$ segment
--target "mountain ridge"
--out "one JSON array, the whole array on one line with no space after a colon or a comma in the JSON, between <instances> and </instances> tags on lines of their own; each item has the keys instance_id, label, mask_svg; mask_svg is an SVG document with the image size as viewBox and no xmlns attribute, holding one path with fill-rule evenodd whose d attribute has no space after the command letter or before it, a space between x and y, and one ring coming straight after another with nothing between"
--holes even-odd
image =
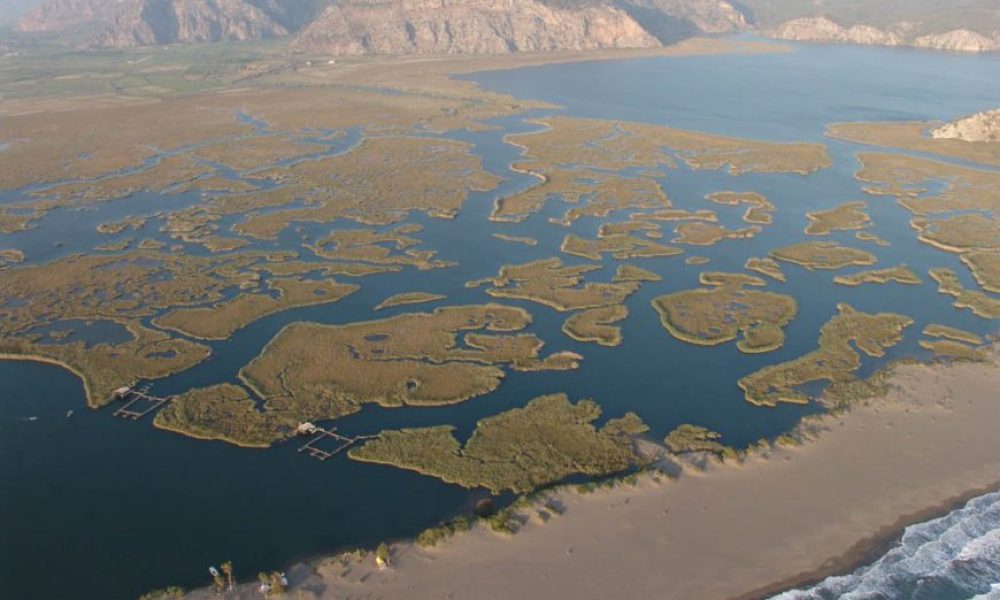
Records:
<instances>
[{"instance_id":1,"label":"mountain ridge","mask_svg":"<svg viewBox=\"0 0 1000 600\"><path fill-rule=\"evenodd\" d=\"M509 52L609 48L645 48L666 45L692 36L757 29L765 35L783 40L912 46L941 50L972 52L1000 52L1000 10L990 8L990 0L963 0L951 10L943 10L931 0L909 0L904 4L886 0L875 6L860 0L826 0L806 5L794 0L44 0L20 19L18 29L25 32L82 32L85 47L118 47L290 37L293 49L325 54L505 53Z\"/></svg>"},{"instance_id":2,"label":"mountain ridge","mask_svg":"<svg viewBox=\"0 0 1000 600\"><path fill-rule=\"evenodd\" d=\"M829 42L889 46L909 46L928 49L972 53L993 52L1000 51L1000 31L994 32L992 36L963 28L925 35L914 35L911 24L903 22L883 28L862 24L845 26L825 16L794 19L781 24L775 28L765 31L765 35L776 39L809 42Z\"/></svg>"}]
</instances>

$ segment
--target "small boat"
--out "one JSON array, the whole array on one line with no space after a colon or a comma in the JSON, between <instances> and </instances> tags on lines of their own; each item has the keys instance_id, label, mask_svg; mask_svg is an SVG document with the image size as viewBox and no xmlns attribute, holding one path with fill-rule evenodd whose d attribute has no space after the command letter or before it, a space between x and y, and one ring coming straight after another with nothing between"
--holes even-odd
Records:
<instances>
[{"instance_id":1,"label":"small boat","mask_svg":"<svg viewBox=\"0 0 1000 600\"><path fill-rule=\"evenodd\" d=\"M67 418L71 418L75 412L71 409L67 411L66 416Z\"/></svg>"}]
</instances>

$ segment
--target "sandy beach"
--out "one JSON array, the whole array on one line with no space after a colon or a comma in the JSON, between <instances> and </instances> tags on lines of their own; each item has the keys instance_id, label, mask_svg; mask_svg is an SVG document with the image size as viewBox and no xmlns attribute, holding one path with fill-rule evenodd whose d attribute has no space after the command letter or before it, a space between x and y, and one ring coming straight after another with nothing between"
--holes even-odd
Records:
<instances>
[{"instance_id":1,"label":"sandy beach","mask_svg":"<svg viewBox=\"0 0 1000 600\"><path fill-rule=\"evenodd\" d=\"M556 496L566 511L546 522L532 515L518 534L504 538L481 526L427 550L407 542L393 545L393 567L379 571L370 557L332 557L294 566L289 572L293 597L318 599L349 598L650 598L697 600L765 597L780 590L851 568L908 524L945 512L962 500L1000 487L1000 439L995 432L1000 419L1000 351L993 349L993 363L915 364L896 367L891 378L891 391L884 397L865 401L843 415L823 417L819 432L799 447L782 447L755 455L742 464L710 464L703 470L686 464L675 479L641 477L638 483L582 495L566 489ZM260 597L255 585L248 584L229 597ZM191 597L211 597L202 590Z\"/></svg>"}]
</instances>

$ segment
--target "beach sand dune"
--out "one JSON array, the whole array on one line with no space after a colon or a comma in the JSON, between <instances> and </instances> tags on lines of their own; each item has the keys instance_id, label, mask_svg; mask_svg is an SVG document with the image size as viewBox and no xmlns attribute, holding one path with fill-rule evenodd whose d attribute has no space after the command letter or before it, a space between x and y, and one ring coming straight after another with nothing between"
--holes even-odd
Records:
<instances>
[{"instance_id":1,"label":"beach sand dune","mask_svg":"<svg viewBox=\"0 0 1000 600\"><path fill-rule=\"evenodd\" d=\"M764 597L791 586L850 568L906 525L948 510L961 500L1000 487L1000 356L995 349L992 364L900 365L893 370L891 391L886 397L865 401L842 415L824 417L819 435L799 447L782 447L753 456L742 464L711 464L703 471L688 467L674 480L641 477L638 484L583 495L567 490L558 493L566 512L546 522L531 517L519 533L506 539L480 526L428 550L406 542L393 545L393 568L378 572L367 558L319 560L290 570L297 598L463 598L510 599L553 598L642 598L700 600Z\"/></svg>"}]
</instances>

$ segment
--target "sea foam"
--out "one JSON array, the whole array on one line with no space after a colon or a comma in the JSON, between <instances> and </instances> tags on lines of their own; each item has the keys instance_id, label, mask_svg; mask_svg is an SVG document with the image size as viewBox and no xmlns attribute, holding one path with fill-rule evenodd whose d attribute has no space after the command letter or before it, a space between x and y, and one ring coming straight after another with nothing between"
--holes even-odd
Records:
<instances>
[{"instance_id":1,"label":"sea foam","mask_svg":"<svg viewBox=\"0 0 1000 600\"><path fill-rule=\"evenodd\" d=\"M1000 492L994 492L971 500L965 506L939 518L907 527L898 543L875 562L846 575L829 577L813 587L790 591L774 596L773 600L1000 600Z\"/></svg>"}]
</instances>

